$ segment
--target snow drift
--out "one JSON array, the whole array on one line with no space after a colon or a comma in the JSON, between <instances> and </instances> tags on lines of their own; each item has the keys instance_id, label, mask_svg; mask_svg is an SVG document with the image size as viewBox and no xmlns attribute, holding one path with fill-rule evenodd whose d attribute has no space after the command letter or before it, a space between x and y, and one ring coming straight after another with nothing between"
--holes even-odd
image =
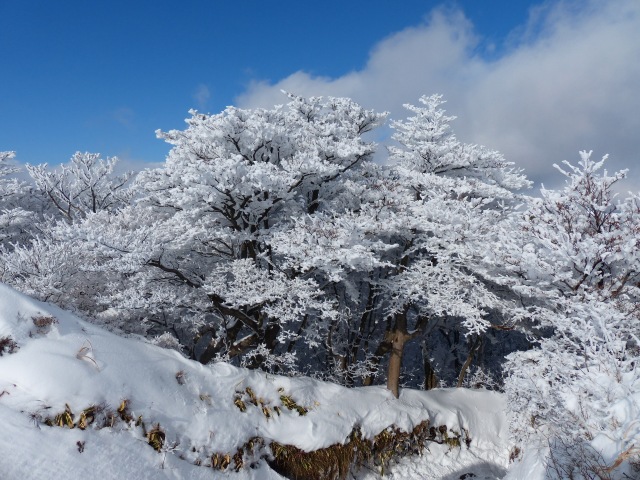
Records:
<instances>
[{"instance_id":1,"label":"snow drift","mask_svg":"<svg viewBox=\"0 0 640 480\"><path fill-rule=\"evenodd\" d=\"M350 389L306 378L289 378L238 368L222 363L207 366L185 359L179 352L161 348L137 338L123 338L103 330L49 304L37 302L0 283L0 354L0 416L3 428L0 437L0 476L5 479L172 478L213 478L212 459L235 454L252 439L259 439L265 445L252 456L246 452L242 468L214 473L237 478L283 478L266 463L271 441L309 451L344 443L356 428L368 439L393 426L408 432L425 420L435 427L446 425L448 432L465 437L460 446L430 443L424 457L406 460L392 469L390 478L447 478L470 469L491 479L505 472L508 454L506 425L503 416L505 405L500 393L445 388L428 392L403 390L398 400L382 386ZM162 441L154 450L149 431L162 431ZM361 471L360 478L377 478L377 472ZM87 428L81 430L79 420L84 415Z\"/></svg>"}]
</instances>

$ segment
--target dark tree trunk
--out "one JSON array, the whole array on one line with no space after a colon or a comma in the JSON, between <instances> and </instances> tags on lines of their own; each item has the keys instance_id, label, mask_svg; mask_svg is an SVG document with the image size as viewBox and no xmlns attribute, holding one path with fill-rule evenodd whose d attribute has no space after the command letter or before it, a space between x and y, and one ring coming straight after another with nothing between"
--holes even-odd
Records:
<instances>
[{"instance_id":1,"label":"dark tree trunk","mask_svg":"<svg viewBox=\"0 0 640 480\"><path fill-rule=\"evenodd\" d=\"M399 396L399 382L402 364L402 360L405 343L412 337L408 332L407 327L407 318L408 306L403 311L395 315L394 330L387 333L387 340L391 346L391 350L388 368L387 379L387 387L397 399Z\"/></svg>"},{"instance_id":2,"label":"dark tree trunk","mask_svg":"<svg viewBox=\"0 0 640 480\"><path fill-rule=\"evenodd\" d=\"M391 352L389 361L387 381L387 387L397 399L399 396L399 382L402 364L404 345L411 337L406 331L406 329L396 329L390 333L389 338L391 345Z\"/></svg>"},{"instance_id":3,"label":"dark tree trunk","mask_svg":"<svg viewBox=\"0 0 640 480\"><path fill-rule=\"evenodd\" d=\"M425 342L423 342L422 349L423 358L424 380L424 390L430 390L434 388L437 388L439 381L437 377L436 372L431 363L427 346Z\"/></svg>"},{"instance_id":4,"label":"dark tree trunk","mask_svg":"<svg viewBox=\"0 0 640 480\"><path fill-rule=\"evenodd\" d=\"M463 382L467 371L472 362L475 355L479 349L482 343L482 336L478 335L471 345L468 355L466 360L461 368L458 379L457 386L458 388L462 387Z\"/></svg>"},{"instance_id":5,"label":"dark tree trunk","mask_svg":"<svg viewBox=\"0 0 640 480\"><path fill-rule=\"evenodd\" d=\"M217 337L213 328L213 337L202 354L199 356L198 361L203 364L207 364L226 348L226 349L231 350L231 346L235 343L237 336L242 328L242 322L236 321L233 326L227 329L224 338Z\"/></svg>"}]
</instances>

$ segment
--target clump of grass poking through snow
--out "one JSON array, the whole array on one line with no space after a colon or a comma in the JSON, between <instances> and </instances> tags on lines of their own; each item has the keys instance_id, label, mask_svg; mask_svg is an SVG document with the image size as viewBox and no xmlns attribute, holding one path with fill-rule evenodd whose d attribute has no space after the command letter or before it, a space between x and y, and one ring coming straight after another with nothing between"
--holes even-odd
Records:
<instances>
[{"instance_id":1,"label":"clump of grass poking through snow","mask_svg":"<svg viewBox=\"0 0 640 480\"><path fill-rule=\"evenodd\" d=\"M156 451L160 452L164 444L166 437L165 432L161 429L159 424L156 424L147 434L147 441Z\"/></svg>"},{"instance_id":2,"label":"clump of grass poking through snow","mask_svg":"<svg viewBox=\"0 0 640 480\"><path fill-rule=\"evenodd\" d=\"M49 426L67 427L71 429L75 428L74 417L69 405L65 403L65 410L51 418L45 418L44 423Z\"/></svg>"},{"instance_id":3,"label":"clump of grass poking through snow","mask_svg":"<svg viewBox=\"0 0 640 480\"><path fill-rule=\"evenodd\" d=\"M210 467L216 469L221 470L225 470L229 466L231 462L231 458L230 454L213 453L211 457L211 462Z\"/></svg>"},{"instance_id":4,"label":"clump of grass poking through snow","mask_svg":"<svg viewBox=\"0 0 640 480\"><path fill-rule=\"evenodd\" d=\"M19 348L16 342L9 336L0 337L0 356L3 356L4 353L12 354L16 352Z\"/></svg>"},{"instance_id":5,"label":"clump of grass poking through snow","mask_svg":"<svg viewBox=\"0 0 640 480\"><path fill-rule=\"evenodd\" d=\"M98 408L94 405L87 408L82 411L76 425L79 429L84 430L95 421L96 413Z\"/></svg>"},{"instance_id":6,"label":"clump of grass poking through snow","mask_svg":"<svg viewBox=\"0 0 640 480\"><path fill-rule=\"evenodd\" d=\"M149 445L157 451L161 451L165 443L166 435L163 429L161 429L159 424L155 424L151 430L147 431L141 415L134 423L134 418L129 409L129 400L123 399L116 411L109 409L104 405L93 405L83 410L76 419L69 405L65 403L65 410L53 417L44 418L43 423L52 427L67 427L71 429L76 428L83 430L95 422L98 417L102 417L102 421L97 428L113 428L120 422L125 423L128 428L134 427L140 427ZM33 414L34 421L38 421L39 415Z\"/></svg>"},{"instance_id":7,"label":"clump of grass poking through snow","mask_svg":"<svg viewBox=\"0 0 640 480\"><path fill-rule=\"evenodd\" d=\"M335 444L325 448L308 452L291 445L284 445L274 441L270 445L272 457L269 461L271 467L279 473L289 478L302 478L310 480L345 480L351 471L356 471L364 466L378 468L382 476L391 463L403 457L422 453L429 442L445 444L452 448L460 448L461 436L449 431L446 425L431 428L427 420L418 425L409 433L394 427L387 428L371 439L364 438L358 428L354 429L344 444Z\"/></svg>"},{"instance_id":8,"label":"clump of grass poking through snow","mask_svg":"<svg viewBox=\"0 0 640 480\"><path fill-rule=\"evenodd\" d=\"M51 326L59 323L57 319L50 315L40 315L34 316L31 319L33 323L37 328L37 332L41 334L48 332Z\"/></svg>"},{"instance_id":9,"label":"clump of grass poking through snow","mask_svg":"<svg viewBox=\"0 0 640 480\"><path fill-rule=\"evenodd\" d=\"M281 406L275 405L271 405L269 401L257 396L251 387L247 387L244 391L236 391L234 398L234 405L242 412L247 412L248 406L252 405L258 407L267 419L271 418L275 415L279 416L282 412ZM284 393L284 389L280 388L278 391L280 395L280 400L283 406L292 411L296 411L301 417L308 413L309 409L296 403L291 396Z\"/></svg>"},{"instance_id":10,"label":"clump of grass poking through snow","mask_svg":"<svg viewBox=\"0 0 640 480\"><path fill-rule=\"evenodd\" d=\"M130 411L129 406L129 402L127 399L123 399L120 404L120 405L117 410L119 416L121 420L127 423L131 423L134 419Z\"/></svg>"},{"instance_id":11,"label":"clump of grass poking through snow","mask_svg":"<svg viewBox=\"0 0 640 480\"><path fill-rule=\"evenodd\" d=\"M300 416L304 416L308 413L308 409L296 403L291 396L284 393L284 389L280 388L277 390L280 394L280 399L283 405L288 409L297 411Z\"/></svg>"}]
</instances>

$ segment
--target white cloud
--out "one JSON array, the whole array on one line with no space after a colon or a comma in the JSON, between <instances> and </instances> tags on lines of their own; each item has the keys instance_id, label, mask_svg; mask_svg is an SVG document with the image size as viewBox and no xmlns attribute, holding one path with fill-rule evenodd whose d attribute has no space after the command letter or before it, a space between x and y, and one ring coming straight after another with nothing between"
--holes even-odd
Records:
<instances>
[{"instance_id":1,"label":"white cloud","mask_svg":"<svg viewBox=\"0 0 640 480\"><path fill-rule=\"evenodd\" d=\"M192 97L195 101L199 109L203 110L207 107L207 103L211 96L209 88L204 84L199 84L196 89Z\"/></svg>"},{"instance_id":2,"label":"white cloud","mask_svg":"<svg viewBox=\"0 0 640 480\"><path fill-rule=\"evenodd\" d=\"M477 53L478 38L471 24L460 12L447 13L435 9L426 23L402 31L379 42L372 50L365 68L337 78L314 77L304 72L296 72L274 84L256 81L236 100L243 107L269 106L286 102L279 89L302 95L349 96L367 107L390 111L394 118L405 116L402 103L416 103L421 94L443 93L448 101L447 112L459 116L453 127L461 140L483 144L501 151L511 160L524 167L533 179L549 185L556 183L558 177L551 165L566 159L573 162L578 159L578 150L593 149L595 158L611 153L608 170L631 167L631 188L640 190L640 6L638 0L619 0L607 2L591 1L546 3L531 10L529 22L512 32L506 52L488 61Z\"/></svg>"}]
</instances>

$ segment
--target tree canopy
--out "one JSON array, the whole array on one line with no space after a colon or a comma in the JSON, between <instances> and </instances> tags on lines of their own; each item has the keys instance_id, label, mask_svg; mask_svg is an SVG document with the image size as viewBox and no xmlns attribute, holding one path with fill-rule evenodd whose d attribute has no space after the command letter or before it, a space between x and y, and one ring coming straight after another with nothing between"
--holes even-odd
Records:
<instances>
[{"instance_id":1,"label":"tree canopy","mask_svg":"<svg viewBox=\"0 0 640 480\"><path fill-rule=\"evenodd\" d=\"M505 389L508 400L515 443L549 448L549 476L611 472L639 454L640 425L615 416L623 403L640 417L638 366L640 306L640 196L615 197L614 185L626 172L610 175L584 151L577 167L567 162L557 169L567 180L564 190L542 190L540 198L526 194L532 182L498 152L456 139L440 95L419 98L420 106L405 105L409 117L385 125L387 114L368 110L347 98L305 98L289 95L287 105L251 110L229 107L215 116L192 111L186 129L156 133L173 147L162 166L135 174L115 175L117 159L79 152L57 170L45 165L27 166L30 181L17 180L12 152L0 152L0 264L3 281L33 296L57 303L124 334L135 333L204 363L223 361L273 372L310 375L351 386L384 382L397 398L401 385L424 387L482 385ZM393 130L386 151L372 140L380 127Z\"/></svg>"}]
</instances>

